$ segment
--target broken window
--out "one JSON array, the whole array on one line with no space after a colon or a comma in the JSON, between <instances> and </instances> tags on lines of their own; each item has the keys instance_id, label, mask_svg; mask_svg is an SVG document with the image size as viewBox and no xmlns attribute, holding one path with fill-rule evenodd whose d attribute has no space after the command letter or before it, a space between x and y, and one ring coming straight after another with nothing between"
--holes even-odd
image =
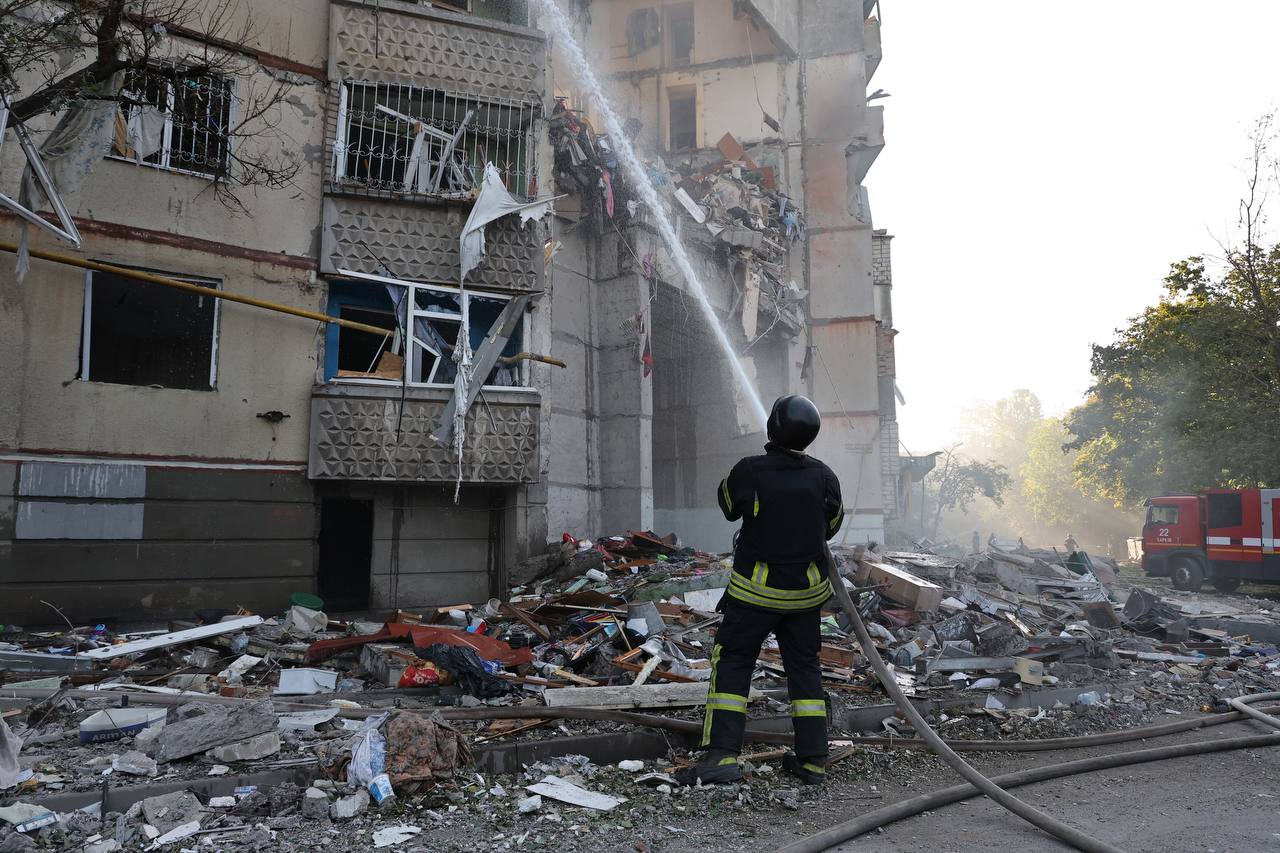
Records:
<instances>
[{"instance_id":1,"label":"broken window","mask_svg":"<svg viewBox=\"0 0 1280 853\"><path fill-rule=\"evenodd\" d=\"M84 315L82 328L80 380L168 388L208 391L215 387L216 373L217 298L109 273L93 271L86 275ZM215 288L216 282L174 276L168 276Z\"/></svg>"},{"instance_id":2,"label":"broken window","mask_svg":"<svg viewBox=\"0 0 1280 853\"><path fill-rule=\"evenodd\" d=\"M1179 508L1175 506L1153 505L1148 508L1147 526L1159 524L1176 525L1179 521Z\"/></svg>"},{"instance_id":3,"label":"broken window","mask_svg":"<svg viewBox=\"0 0 1280 853\"><path fill-rule=\"evenodd\" d=\"M474 0L473 11L476 16L522 26L529 26L529 7L528 0Z\"/></svg>"},{"instance_id":4,"label":"broken window","mask_svg":"<svg viewBox=\"0 0 1280 853\"><path fill-rule=\"evenodd\" d=\"M121 110L117 113L112 149L112 155L158 167L210 177L225 174L227 169L233 92L232 79L216 74L184 74L181 69L157 67L151 71L129 71L122 92Z\"/></svg>"},{"instance_id":5,"label":"broken window","mask_svg":"<svg viewBox=\"0 0 1280 853\"><path fill-rule=\"evenodd\" d=\"M401 338L408 337L409 384L452 387L457 372L452 357L465 314L469 322L471 349L478 350L508 303L510 297L471 291L462 294L456 288L417 284L407 286L379 281L335 281L330 284L329 314L388 328L405 325L406 307L403 297L408 293L411 334L384 341L369 333L330 325L326 346L325 378L383 381L403 381L398 372L393 376L378 368L386 351L399 358L406 350ZM497 364L483 383L487 386L520 387L527 385L522 361ZM509 359L524 350L525 321L521 320L501 354Z\"/></svg>"},{"instance_id":6,"label":"broken window","mask_svg":"<svg viewBox=\"0 0 1280 853\"><path fill-rule=\"evenodd\" d=\"M694 3L685 3L680 5L667 6L664 10L666 26L667 62L673 65L686 65L691 62L695 36Z\"/></svg>"},{"instance_id":7,"label":"broken window","mask_svg":"<svg viewBox=\"0 0 1280 853\"><path fill-rule=\"evenodd\" d=\"M451 10L472 13L479 17L527 27L529 23L528 0L435 0L435 5Z\"/></svg>"},{"instance_id":8,"label":"broken window","mask_svg":"<svg viewBox=\"0 0 1280 853\"><path fill-rule=\"evenodd\" d=\"M340 90L338 129L334 145L334 179L350 187L357 186L376 191L418 195L464 195L481 185L486 162L493 162L503 177L507 189L515 195L532 198L536 193L536 151L532 127L539 110L538 105L492 99L483 99L414 86L347 81Z\"/></svg>"},{"instance_id":9,"label":"broken window","mask_svg":"<svg viewBox=\"0 0 1280 853\"><path fill-rule=\"evenodd\" d=\"M696 97L696 90L694 86L668 88L668 106L670 147L672 151L692 150L698 147Z\"/></svg>"},{"instance_id":10,"label":"broken window","mask_svg":"<svg viewBox=\"0 0 1280 853\"><path fill-rule=\"evenodd\" d=\"M661 42L661 33L658 10L650 7L633 10L628 17L626 25L626 33L629 56L636 56Z\"/></svg>"}]
</instances>

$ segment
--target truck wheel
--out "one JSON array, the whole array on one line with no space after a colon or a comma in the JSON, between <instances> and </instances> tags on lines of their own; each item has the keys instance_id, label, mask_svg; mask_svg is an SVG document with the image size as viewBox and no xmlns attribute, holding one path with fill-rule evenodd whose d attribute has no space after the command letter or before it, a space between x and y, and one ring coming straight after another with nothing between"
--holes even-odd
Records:
<instances>
[{"instance_id":1,"label":"truck wheel","mask_svg":"<svg viewBox=\"0 0 1280 853\"><path fill-rule=\"evenodd\" d=\"M1173 587L1178 590L1195 592L1200 590L1204 580L1204 574L1199 564L1193 560L1184 558L1176 561L1172 567L1171 575Z\"/></svg>"},{"instance_id":2,"label":"truck wheel","mask_svg":"<svg viewBox=\"0 0 1280 853\"><path fill-rule=\"evenodd\" d=\"M1237 590L1240 586L1242 582L1240 576L1221 575L1216 575L1212 580L1212 584L1217 591L1224 593L1231 593Z\"/></svg>"}]
</instances>

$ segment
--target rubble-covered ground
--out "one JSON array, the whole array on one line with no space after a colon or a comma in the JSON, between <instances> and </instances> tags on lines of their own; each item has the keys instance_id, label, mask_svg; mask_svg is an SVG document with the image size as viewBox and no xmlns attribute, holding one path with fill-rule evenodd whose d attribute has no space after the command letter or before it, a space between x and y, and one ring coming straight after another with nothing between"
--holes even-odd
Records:
<instances>
[{"instance_id":1,"label":"rubble-covered ground","mask_svg":"<svg viewBox=\"0 0 1280 853\"><path fill-rule=\"evenodd\" d=\"M781 748L769 743L747 744L748 778L738 785L682 790L668 775L691 757L687 735L666 731L666 757L628 755L624 735L646 730L629 719L550 719L562 709L610 707L666 717L697 730L728 561L646 533L591 542L567 541L515 570L510 599L430 613L357 614L339 620L301 602L282 615L202 611L198 621L158 626L90 626L11 631L0 638L0 850L295 850L322 844L335 850L766 850L854 814L955 782L953 770L925 751L867 744L859 739L914 736L874 679L838 610L824 614L824 678L829 694L833 762L825 788L806 788L779 772ZM940 733L952 740L1024 741L1116 731L1221 713L1231 697L1277 689L1280 673L1275 593L1249 586L1236 594L1174 592L1165 581L1104 560L1023 549L958 556L859 548L840 550L838 559L882 655ZM1143 798L1159 800L1157 776L1127 769L1045 786L1090 795L1045 806L1104 826L1105 802L1125 801L1130 822ZM764 649L753 686L752 723L787 732L785 676L773 650ZM948 824L922 816L887 831L902 847L853 846L849 849L975 849L936 829ZM964 753L978 768L995 772L1092 754L1074 751ZM1208 777L1213 767L1255 768L1262 751L1185 759ZM1277 837L1253 833L1253 817L1243 817L1239 835L1257 846L1186 843L1185 849L1267 849ZM1233 724L1151 740L1151 744L1260 731L1258 724ZM1280 795L1269 771L1240 786L1250 816L1254 799ZM517 767L520 744L543 750L517 772L495 775L482 767ZM573 744L591 744L600 765L570 754ZM952 806L971 816L970 829L981 835L980 806ZM1125 849L1166 849L1135 842L1131 831ZM1018 821L1001 815L1001 833Z\"/></svg>"}]
</instances>

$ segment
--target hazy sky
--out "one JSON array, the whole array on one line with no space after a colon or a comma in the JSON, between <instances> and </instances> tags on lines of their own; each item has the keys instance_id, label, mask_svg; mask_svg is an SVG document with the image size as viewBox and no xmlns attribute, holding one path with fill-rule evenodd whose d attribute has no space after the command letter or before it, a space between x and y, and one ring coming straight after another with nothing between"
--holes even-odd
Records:
<instances>
[{"instance_id":1,"label":"hazy sky","mask_svg":"<svg viewBox=\"0 0 1280 853\"><path fill-rule=\"evenodd\" d=\"M868 89L886 89L886 147L867 178L876 225L892 232L898 381L908 404L899 408L902 440L916 455L937 449L952 437L958 411L976 399L997 399L1020 386L1038 393L1050 414L1078 403L1089 385L1089 343L1109 341L1114 330L1159 296L1161 279L1174 259L1218 251L1214 240L1233 231L1253 121L1280 102L1280 0L1129 0L1094 4L992 0L979 4L942 0L885 0L883 31L884 60Z\"/></svg>"}]
</instances>

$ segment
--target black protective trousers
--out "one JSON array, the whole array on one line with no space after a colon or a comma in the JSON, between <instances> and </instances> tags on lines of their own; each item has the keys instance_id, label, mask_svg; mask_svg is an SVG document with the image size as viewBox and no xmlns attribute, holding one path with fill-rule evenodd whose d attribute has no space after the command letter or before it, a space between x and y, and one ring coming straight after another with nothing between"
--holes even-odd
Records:
<instances>
[{"instance_id":1,"label":"black protective trousers","mask_svg":"<svg viewBox=\"0 0 1280 853\"><path fill-rule=\"evenodd\" d=\"M761 647L771 632L777 637L786 673L795 735L795 755L821 768L827 754L826 703L821 681L819 654L821 645L819 609L787 613L773 612L741 603L726 595L722 601L724 618L717 633L711 656L712 672L704 720L701 747L738 753L742 748L751 678Z\"/></svg>"}]
</instances>

